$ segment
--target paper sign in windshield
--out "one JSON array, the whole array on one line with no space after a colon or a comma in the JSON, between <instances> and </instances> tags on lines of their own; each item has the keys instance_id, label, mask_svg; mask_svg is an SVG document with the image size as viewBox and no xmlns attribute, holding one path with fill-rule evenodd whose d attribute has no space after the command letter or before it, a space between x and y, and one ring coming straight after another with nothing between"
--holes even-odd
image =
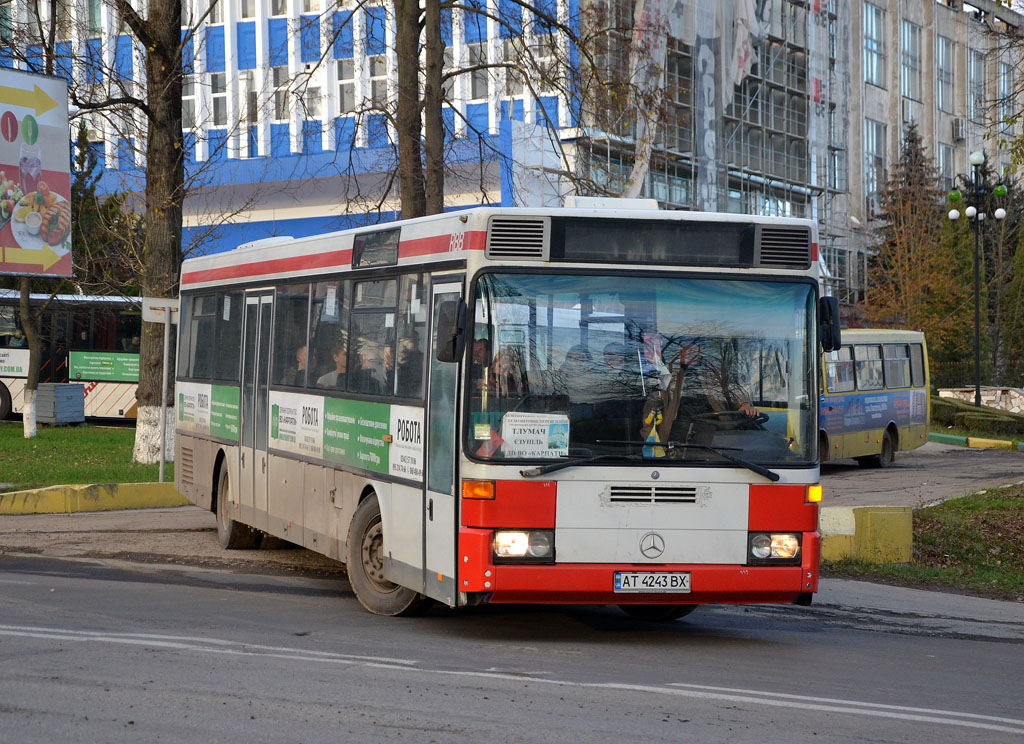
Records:
<instances>
[{"instance_id":1,"label":"paper sign in windshield","mask_svg":"<svg viewBox=\"0 0 1024 744\"><path fill-rule=\"evenodd\" d=\"M569 426L568 416L553 414L507 413L502 418L501 438L505 441L502 445L502 454L507 458L554 458L568 456Z\"/></svg>"}]
</instances>

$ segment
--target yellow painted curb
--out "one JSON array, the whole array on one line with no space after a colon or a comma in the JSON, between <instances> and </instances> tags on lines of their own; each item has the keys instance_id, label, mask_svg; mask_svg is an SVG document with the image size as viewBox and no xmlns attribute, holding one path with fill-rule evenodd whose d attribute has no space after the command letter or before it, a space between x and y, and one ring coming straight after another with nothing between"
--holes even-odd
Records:
<instances>
[{"instance_id":1,"label":"yellow painted curb","mask_svg":"<svg viewBox=\"0 0 1024 744\"><path fill-rule=\"evenodd\" d=\"M833 560L853 559L876 563L906 563L912 560L912 507L865 506L861 507L823 507L820 514L819 529L822 535L821 553L822 559Z\"/></svg>"},{"instance_id":2,"label":"yellow painted curb","mask_svg":"<svg viewBox=\"0 0 1024 744\"><path fill-rule=\"evenodd\" d=\"M1014 442L1005 440L997 440L974 437L967 437L967 447L979 448L1014 449Z\"/></svg>"},{"instance_id":3,"label":"yellow painted curb","mask_svg":"<svg viewBox=\"0 0 1024 744\"><path fill-rule=\"evenodd\" d=\"M181 506L190 503L175 490L173 483L130 483L124 484L65 485L38 489L11 492L0 494L0 515L44 514Z\"/></svg>"}]
</instances>

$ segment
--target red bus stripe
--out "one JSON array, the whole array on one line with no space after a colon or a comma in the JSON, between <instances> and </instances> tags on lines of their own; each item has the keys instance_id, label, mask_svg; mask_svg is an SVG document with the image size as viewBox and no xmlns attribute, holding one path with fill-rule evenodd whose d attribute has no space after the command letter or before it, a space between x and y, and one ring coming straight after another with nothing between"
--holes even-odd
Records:
<instances>
[{"instance_id":1,"label":"red bus stripe","mask_svg":"<svg viewBox=\"0 0 1024 744\"><path fill-rule=\"evenodd\" d=\"M182 275L181 285L185 285L262 276L304 270L326 268L347 268L351 263L351 249L345 249L323 253L294 256L194 271Z\"/></svg>"}]
</instances>

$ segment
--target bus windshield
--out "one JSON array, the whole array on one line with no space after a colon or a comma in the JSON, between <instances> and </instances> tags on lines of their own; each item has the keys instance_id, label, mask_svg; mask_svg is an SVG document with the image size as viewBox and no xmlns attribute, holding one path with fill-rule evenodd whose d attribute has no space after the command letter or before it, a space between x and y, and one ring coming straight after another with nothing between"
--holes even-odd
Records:
<instances>
[{"instance_id":1,"label":"bus windshield","mask_svg":"<svg viewBox=\"0 0 1024 744\"><path fill-rule=\"evenodd\" d=\"M470 456L491 461L549 461L561 458L597 456L606 459L674 461L689 464L731 464L716 451L762 465L809 465L817 457L813 414L814 336L811 325L815 291L811 283L635 275L487 273L476 284L469 380L468 448Z\"/></svg>"}]
</instances>

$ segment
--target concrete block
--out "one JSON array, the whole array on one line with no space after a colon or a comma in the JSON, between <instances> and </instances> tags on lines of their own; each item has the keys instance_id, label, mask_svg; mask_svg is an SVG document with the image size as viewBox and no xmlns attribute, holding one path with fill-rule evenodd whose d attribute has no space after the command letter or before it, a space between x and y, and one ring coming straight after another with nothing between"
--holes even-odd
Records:
<instances>
[{"instance_id":1,"label":"concrete block","mask_svg":"<svg viewBox=\"0 0 1024 744\"><path fill-rule=\"evenodd\" d=\"M856 508L854 514L856 526L854 540L854 555L857 559L875 563L909 563L912 559L912 507L877 506Z\"/></svg>"},{"instance_id":2,"label":"concrete block","mask_svg":"<svg viewBox=\"0 0 1024 744\"><path fill-rule=\"evenodd\" d=\"M0 515L61 513L180 506L190 503L175 490L173 483L131 483L119 484L65 485L0 494Z\"/></svg>"}]
</instances>

